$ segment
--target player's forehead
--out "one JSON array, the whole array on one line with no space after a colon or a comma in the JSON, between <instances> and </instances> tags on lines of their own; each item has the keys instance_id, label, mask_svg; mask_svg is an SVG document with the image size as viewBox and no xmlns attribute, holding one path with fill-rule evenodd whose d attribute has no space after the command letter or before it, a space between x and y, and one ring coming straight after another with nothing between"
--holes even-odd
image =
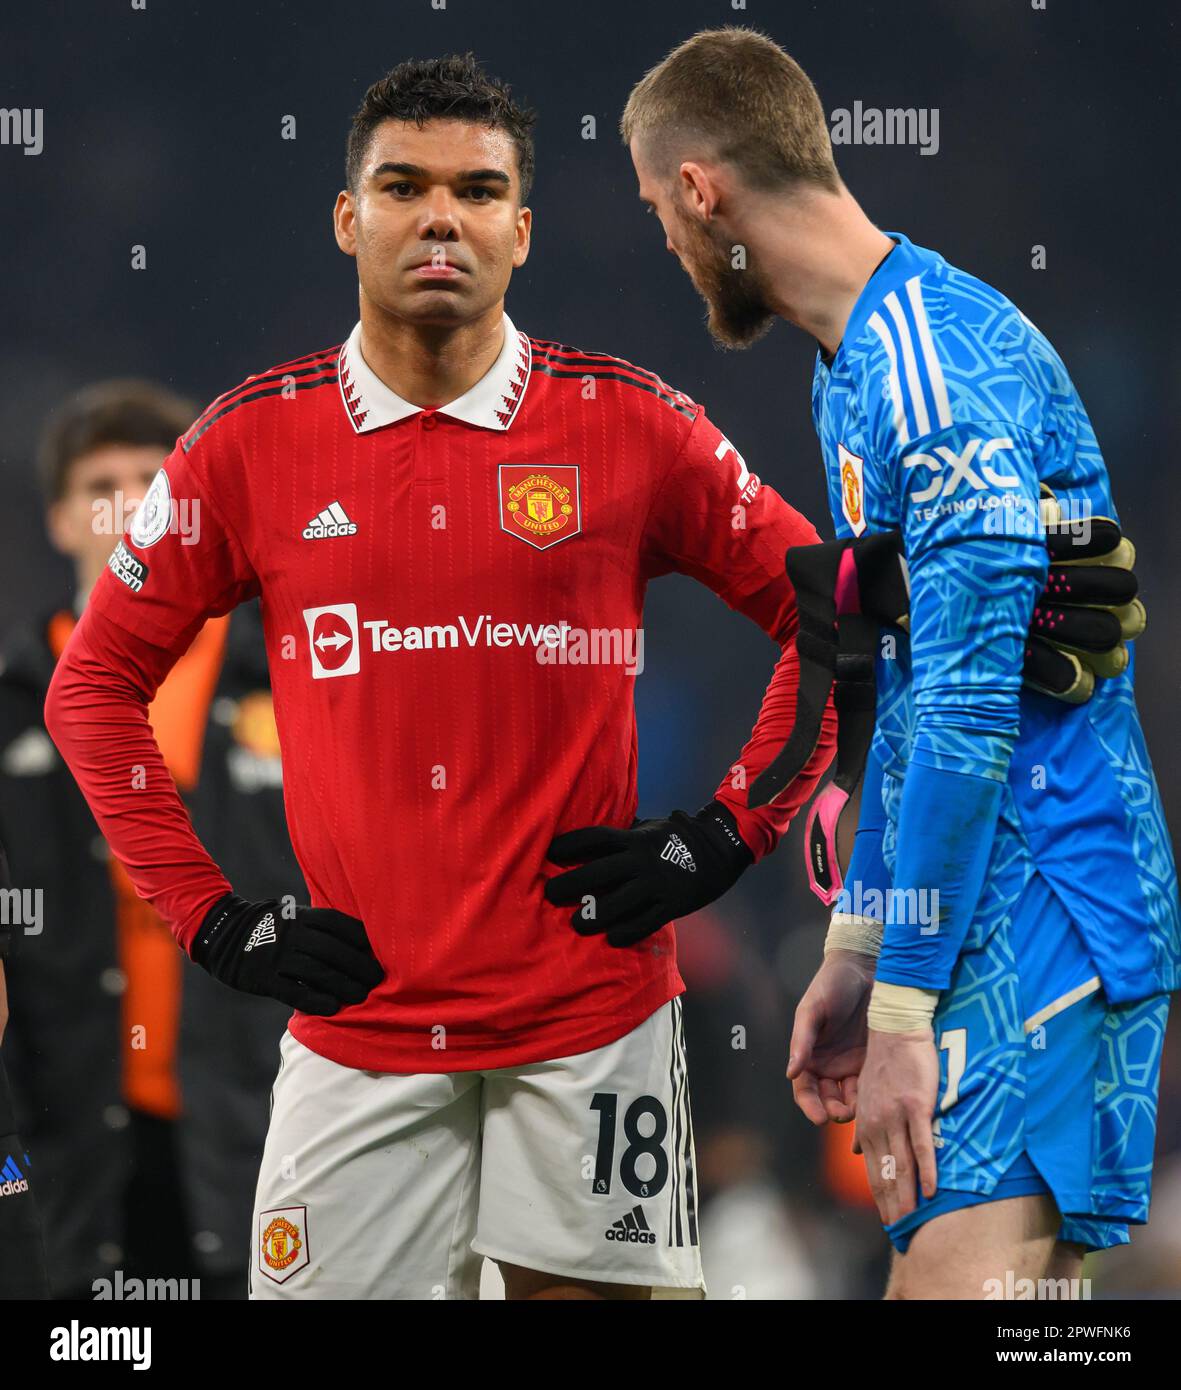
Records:
<instances>
[{"instance_id":1,"label":"player's forehead","mask_svg":"<svg viewBox=\"0 0 1181 1390\"><path fill-rule=\"evenodd\" d=\"M114 476L125 479L153 475L159 469L168 453L168 449L157 445L110 443L84 453L71 462L67 476L69 486L83 486L95 480Z\"/></svg>"},{"instance_id":2,"label":"player's forehead","mask_svg":"<svg viewBox=\"0 0 1181 1390\"><path fill-rule=\"evenodd\" d=\"M385 165L412 165L423 170L433 179L446 181L477 170L498 170L516 181L518 175L516 152L511 136L502 129L464 120L435 118L420 125L412 121L385 120L375 128L371 137L365 163L365 175L372 178Z\"/></svg>"}]
</instances>

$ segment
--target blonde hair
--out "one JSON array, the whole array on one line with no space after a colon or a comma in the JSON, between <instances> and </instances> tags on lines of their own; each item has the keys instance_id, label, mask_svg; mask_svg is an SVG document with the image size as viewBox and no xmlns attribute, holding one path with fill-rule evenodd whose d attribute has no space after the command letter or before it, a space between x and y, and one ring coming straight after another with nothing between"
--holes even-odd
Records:
<instances>
[{"instance_id":1,"label":"blonde hair","mask_svg":"<svg viewBox=\"0 0 1181 1390\"><path fill-rule=\"evenodd\" d=\"M666 178L693 142L707 142L710 154L736 168L750 187L766 191L781 190L803 182L835 192L840 186L825 114L814 85L800 66L768 37L749 28L729 27L699 32L671 51L658 65L646 73L630 94L619 125L625 145L638 135L656 174Z\"/></svg>"}]
</instances>

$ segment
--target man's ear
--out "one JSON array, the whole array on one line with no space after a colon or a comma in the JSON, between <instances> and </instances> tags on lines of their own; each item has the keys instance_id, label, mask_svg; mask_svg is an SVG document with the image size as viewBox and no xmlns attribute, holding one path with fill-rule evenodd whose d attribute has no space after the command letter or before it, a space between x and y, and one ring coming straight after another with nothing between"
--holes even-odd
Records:
<instances>
[{"instance_id":1,"label":"man's ear","mask_svg":"<svg viewBox=\"0 0 1181 1390\"><path fill-rule=\"evenodd\" d=\"M532 211L525 205L519 209L516 224L514 250L512 260L513 267L518 268L524 264L527 259L531 244Z\"/></svg>"},{"instance_id":2,"label":"man's ear","mask_svg":"<svg viewBox=\"0 0 1181 1390\"><path fill-rule=\"evenodd\" d=\"M356 205L352 195L346 190L342 190L338 195L334 208L333 217L335 238L339 248L349 256L356 256Z\"/></svg>"},{"instance_id":3,"label":"man's ear","mask_svg":"<svg viewBox=\"0 0 1181 1390\"><path fill-rule=\"evenodd\" d=\"M683 161L679 169L680 191L686 210L704 222L710 221L715 215L721 199L721 189L716 169L693 161Z\"/></svg>"}]
</instances>

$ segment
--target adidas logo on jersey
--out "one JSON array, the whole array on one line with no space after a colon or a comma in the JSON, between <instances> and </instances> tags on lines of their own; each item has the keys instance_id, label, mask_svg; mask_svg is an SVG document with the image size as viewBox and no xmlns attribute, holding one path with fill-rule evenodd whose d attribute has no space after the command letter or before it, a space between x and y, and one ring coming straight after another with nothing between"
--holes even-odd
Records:
<instances>
[{"instance_id":1,"label":"adidas logo on jersey","mask_svg":"<svg viewBox=\"0 0 1181 1390\"><path fill-rule=\"evenodd\" d=\"M276 941L275 919L273 913L268 913L254 928L243 950L248 953L256 947Z\"/></svg>"},{"instance_id":2,"label":"adidas logo on jersey","mask_svg":"<svg viewBox=\"0 0 1181 1390\"><path fill-rule=\"evenodd\" d=\"M656 1238L648 1225L642 1207L637 1205L624 1217L614 1222L604 1233L604 1239L629 1243L655 1244Z\"/></svg>"},{"instance_id":3,"label":"adidas logo on jersey","mask_svg":"<svg viewBox=\"0 0 1181 1390\"><path fill-rule=\"evenodd\" d=\"M356 533L357 525L349 519L339 502L333 501L330 505L311 520L302 533L303 539L317 539L351 535Z\"/></svg>"},{"instance_id":4,"label":"adidas logo on jersey","mask_svg":"<svg viewBox=\"0 0 1181 1390\"><path fill-rule=\"evenodd\" d=\"M29 1187L28 1181L24 1177L12 1156L8 1155L4 1164L0 1171L0 1198L28 1191Z\"/></svg>"},{"instance_id":5,"label":"adidas logo on jersey","mask_svg":"<svg viewBox=\"0 0 1181 1390\"><path fill-rule=\"evenodd\" d=\"M661 858L690 872L696 872L697 867L690 850L683 840L675 834L670 834L669 838L661 853Z\"/></svg>"}]
</instances>

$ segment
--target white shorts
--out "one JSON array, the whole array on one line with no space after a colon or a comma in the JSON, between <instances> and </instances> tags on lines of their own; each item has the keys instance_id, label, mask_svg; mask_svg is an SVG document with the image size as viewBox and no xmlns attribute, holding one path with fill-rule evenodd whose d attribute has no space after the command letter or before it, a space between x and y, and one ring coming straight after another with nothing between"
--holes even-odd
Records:
<instances>
[{"instance_id":1,"label":"white shorts","mask_svg":"<svg viewBox=\"0 0 1181 1390\"><path fill-rule=\"evenodd\" d=\"M674 998L624 1037L598 1049L546 1062L486 1071L405 1075L358 1070L324 1059L285 1033L255 1203L250 1296L256 1299L465 1299L478 1297L483 1257L572 1278L666 1289L704 1289L698 1243L693 1147L680 1000Z\"/></svg>"}]
</instances>

